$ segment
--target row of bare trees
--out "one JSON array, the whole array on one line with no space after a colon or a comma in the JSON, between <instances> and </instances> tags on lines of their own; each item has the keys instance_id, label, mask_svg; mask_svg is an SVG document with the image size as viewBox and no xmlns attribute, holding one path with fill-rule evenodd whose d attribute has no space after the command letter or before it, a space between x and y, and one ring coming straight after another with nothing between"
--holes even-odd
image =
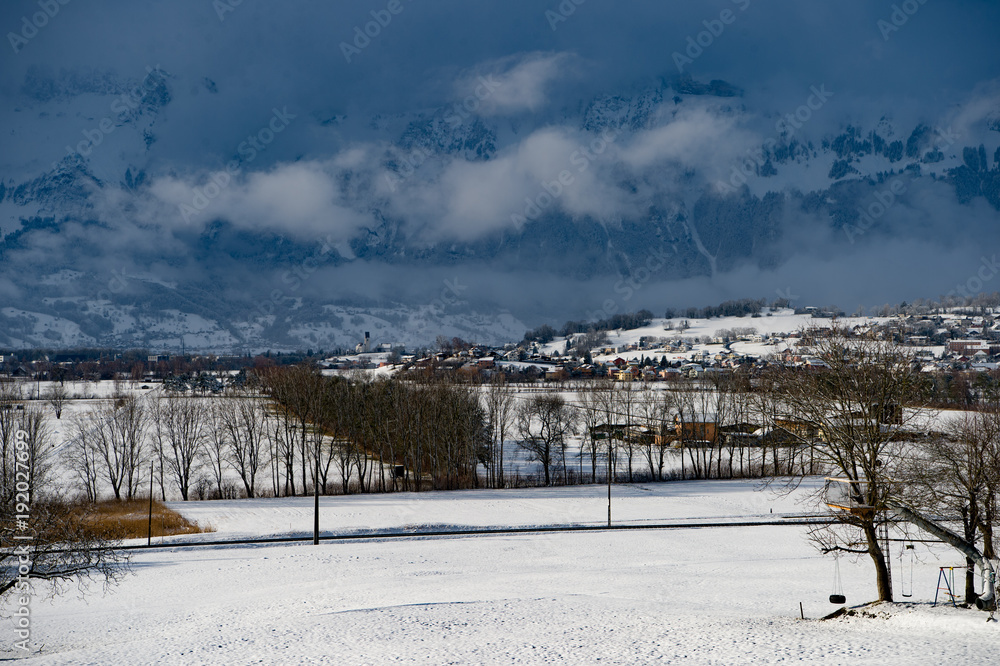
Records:
<instances>
[{"instance_id":1,"label":"row of bare trees","mask_svg":"<svg viewBox=\"0 0 1000 666\"><path fill-rule=\"evenodd\" d=\"M487 475L494 487L504 487L504 443L511 435L531 460L539 463L544 484L567 481L573 461L566 459L571 436L579 435L580 443L575 462L579 471L574 477L580 482L595 482L602 473L630 483L640 480L662 481L668 478L741 478L803 473L814 474L820 470L809 440L786 429L789 411L781 395L774 390L777 371L753 377L720 373L709 380L685 380L672 383L667 390L645 382L618 382L606 379L584 382L557 392L525 396L506 383L502 375L494 375L482 390L491 436Z\"/></svg>"},{"instance_id":2,"label":"row of bare trees","mask_svg":"<svg viewBox=\"0 0 1000 666\"><path fill-rule=\"evenodd\" d=\"M141 493L140 487L150 466L158 478L161 497L165 498L168 487L174 486L184 500L188 500L197 482L210 478L219 497L235 494L226 490L228 471L234 472L242 482L246 496L254 498L259 484L257 478L266 465L267 451L262 433L266 419L265 399L251 388L209 400L167 394L152 398L131 394L119 393L90 410L74 416L71 422L67 456L81 488L89 501L97 501L105 490L110 490L115 499L133 499Z\"/></svg>"},{"instance_id":3,"label":"row of bare trees","mask_svg":"<svg viewBox=\"0 0 1000 666\"><path fill-rule=\"evenodd\" d=\"M362 377L348 379L324 377L306 365L264 370L246 387L210 399L166 393L155 398L121 393L72 418L66 456L87 500L95 501L108 492L116 499L130 500L141 494L151 468L163 500L175 489L185 501L189 498L305 494L318 483L323 494L338 486L340 492L469 487L479 485L477 470L488 450L486 416L474 390L446 383L416 384L394 380L369 381ZM240 490L230 481L239 479Z\"/></svg>"},{"instance_id":4,"label":"row of bare trees","mask_svg":"<svg viewBox=\"0 0 1000 666\"><path fill-rule=\"evenodd\" d=\"M473 389L444 382L422 384L390 379L368 380L360 375L352 378L324 377L306 366L268 370L261 374L262 386L275 404L274 440L277 463L273 469L285 494L295 494L298 473L298 488L304 491L318 471L320 487L326 490L332 469L337 471L343 493L409 489L474 487L480 484L477 466L486 461L489 433L486 413Z\"/></svg>"}]
</instances>

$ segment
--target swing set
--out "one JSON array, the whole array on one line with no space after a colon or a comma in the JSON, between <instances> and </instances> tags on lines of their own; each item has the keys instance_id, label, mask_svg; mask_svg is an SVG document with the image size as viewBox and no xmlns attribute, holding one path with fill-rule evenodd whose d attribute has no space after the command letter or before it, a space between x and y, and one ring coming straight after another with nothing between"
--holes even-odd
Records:
<instances>
[{"instance_id":1,"label":"swing set","mask_svg":"<svg viewBox=\"0 0 1000 666\"><path fill-rule=\"evenodd\" d=\"M901 574L900 585L900 595L904 598L911 598L913 594L913 582L916 557L914 544L907 535L899 552L899 570ZM842 605L846 603L846 597L844 593L840 565L840 553L835 553L834 578L832 592L829 597L829 601L833 604ZM909 558L904 558L908 552Z\"/></svg>"},{"instance_id":2,"label":"swing set","mask_svg":"<svg viewBox=\"0 0 1000 666\"><path fill-rule=\"evenodd\" d=\"M827 477L824 489L824 502L833 510L871 519L877 511L889 511L895 513L898 520L912 524L936 537L943 543L947 543L978 564L982 570L983 592L976 600L977 609L990 612L990 620L997 607L996 574L992 562L984 557L976 547L957 534L895 500L891 500L879 506L874 506L867 501L869 487L866 481L845 478ZM913 582L916 554L913 540L905 529L899 554L900 591L902 597L909 598L913 596ZM835 558L834 589L829 599L832 604L843 604L847 602L843 591L838 554ZM885 561L891 590L891 555L889 533L889 520L878 521L883 531ZM946 578L949 598L954 599L954 588ZM945 572L942 568L938 583L938 592L941 592L941 579Z\"/></svg>"}]
</instances>

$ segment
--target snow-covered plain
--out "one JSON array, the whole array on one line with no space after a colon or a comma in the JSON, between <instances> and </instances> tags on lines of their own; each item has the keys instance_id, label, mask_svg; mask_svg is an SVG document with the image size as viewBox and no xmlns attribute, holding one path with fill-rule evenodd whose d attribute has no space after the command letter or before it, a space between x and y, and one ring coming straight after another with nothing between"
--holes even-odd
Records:
<instances>
[{"instance_id":1,"label":"snow-covered plain","mask_svg":"<svg viewBox=\"0 0 1000 666\"><path fill-rule=\"evenodd\" d=\"M174 664L600 663L619 664L672 663L994 663L1000 644L1000 627L975 611L931 606L939 565L958 564L959 558L947 548L917 544L920 559L913 571L913 595L908 604L872 610L876 616L816 621L829 611L834 563L809 546L802 525L499 535L440 538L415 537L288 545L179 548L138 552L133 574L105 594L98 587L82 597L74 592L50 600L36 599L32 606L34 654L27 663ZM423 525L513 525L600 522L605 514L605 487L407 494L324 498L323 529L338 532ZM726 518L752 519L819 510L800 501L815 484L783 497L744 481L650 484L613 488L616 520L639 521ZM307 531L312 522L307 499L173 504L187 515L216 525L214 538ZM876 596L868 558L841 562L845 594L852 605ZM898 570L898 542L893 549L894 582L909 584L908 569ZM800 601L809 620L799 620Z\"/></svg>"}]
</instances>

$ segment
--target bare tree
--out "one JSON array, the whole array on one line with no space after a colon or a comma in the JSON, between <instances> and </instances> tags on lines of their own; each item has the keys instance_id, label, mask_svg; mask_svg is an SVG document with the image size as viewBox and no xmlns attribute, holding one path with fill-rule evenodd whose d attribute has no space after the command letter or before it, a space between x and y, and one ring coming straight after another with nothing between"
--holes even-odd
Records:
<instances>
[{"instance_id":1,"label":"bare tree","mask_svg":"<svg viewBox=\"0 0 1000 666\"><path fill-rule=\"evenodd\" d=\"M153 418L154 423L153 434L157 452L178 489L184 501L188 500L192 479L200 465L208 433L209 419L204 399L167 396L161 396L154 405Z\"/></svg>"},{"instance_id":2,"label":"bare tree","mask_svg":"<svg viewBox=\"0 0 1000 666\"><path fill-rule=\"evenodd\" d=\"M888 508L900 499L901 485L897 479L901 449L897 434L913 416L913 410L903 410L901 405L914 403L919 394L920 378L913 369L910 356L901 348L883 340L851 337L848 331L837 329L831 332L806 332L813 342L813 352L829 366L823 370L788 369L782 374L776 387L780 398L793 414L823 433L823 442L808 442L820 463L846 480L843 487L850 496L848 509L835 513L842 528L815 532L822 548L868 554L875 566L879 600L892 601L892 593L885 553L879 541L878 526ZM854 546L860 540L863 547Z\"/></svg>"},{"instance_id":3,"label":"bare tree","mask_svg":"<svg viewBox=\"0 0 1000 666\"><path fill-rule=\"evenodd\" d=\"M646 384L640 394L639 399L639 414L644 430L641 437L641 446L648 465L650 476L653 480L662 481L667 449L664 436L668 418L666 403L662 398L661 391L654 391L651 384Z\"/></svg>"},{"instance_id":4,"label":"bare tree","mask_svg":"<svg viewBox=\"0 0 1000 666\"><path fill-rule=\"evenodd\" d=\"M21 397L19 386L11 382L0 382L0 483L2 483L2 498L6 503L12 498L16 482L15 477L17 469L17 453L15 449L15 437L20 428L20 414L24 407Z\"/></svg>"},{"instance_id":5,"label":"bare tree","mask_svg":"<svg viewBox=\"0 0 1000 666\"><path fill-rule=\"evenodd\" d=\"M622 424L619 405L618 383L608 378L597 380L594 386L593 404L603 423L603 433L606 443L606 479L609 485L614 482L617 468L617 444L628 424Z\"/></svg>"},{"instance_id":6,"label":"bare tree","mask_svg":"<svg viewBox=\"0 0 1000 666\"><path fill-rule=\"evenodd\" d=\"M574 411L561 396L547 394L535 397L523 404L518 413L517 426L521 438L519 444L529 455L530 459L542 465L545 485L551 485L553 468L561 459L564 463L567 438L573 434L576 418Z\"/></svg>"},{"instance_id":7,"label":"bare tree","mask_svg":"<svg viewBox=\"0 0 1000 666\"><path fill-rule=\"evenodd\" d=\"M82 519L79 512L59 498L42 495L32 503L29 517L20 525L10 518L0 519L0 540L6 543L16 544L15 537L29 533L32 537L30 544L31 557L26 566L17 547L0 549L0 597L9 593L27 593L30 589L31 580L47 580L54 584L53 593L58 593L64 584L74 581L82 585L93 578L102 579L106 584L116 582L128 572L128 554L118 548L118 542L95 536ZM4 506L4 516L15 516L16 506Z\"/></svg>"},{"instance_id":8,"label":"bare tree","mask_svg":"<svg viewBox=\"0 0 1000 666\"><path fill-rule=\"evenodd\" d=\"M287 423L295 423L296 445L300 467L302 491L306 493L309 462L314 457L310 451L308 425L318 420L324 381L317 369L304 365L296 365L288 367L270 369L261 375L264 391L274 400Z\"/></svg>"},{"instance_id":9,"label":"bare tree","mask_svg":"<svg viewBox=\"0 0 1000 666\"><path fill-rule=\"evenodd\" d=\"M687 478L689 469L695 478L705 477L704 452L699 448L704 448L710 434L705 421L705 417L708 400L704 395L704 389L698 384L692 381L685 381L667 392L665 396L665 404L668 416L673 418L674 440L679 447L681 466L681 478Z\"/></svg>"},{"instance_id":10,"label":"bare tree","mask_svg":"<svg viewBox=\"0 0 1000 666\"><path fill-rule=\"evenodd\" d=\"M605 380L599 380L590 383L581 390L579 399L580 407L579 413L581 425L584 429L584 438L582 443L580 455L587 454L591 475L591 483L596 483L599 451L603 445L602 441L609 434L598 427L602 425L602 420L600 394Z\"/></svg>"},{"instance_id":11,"label":"bare tree","mask_svg":"<svg viewBox=\"0 0 1000 666\"><path fill-rule=\"evenodd\" d=\"M87 415L87 426L93 436L91 440L102 464L102 468L116 499L122 499L123 492L127 500L136 496L140 480L139 468L143 460L148 423L148 413L138 397L131 395L117 394Z\"/></svg>"},{"instance_id":12,"label":"bare tree","mask_svg":"<svg viewBox=\"0 0 1000 666\"><path fill-rule=\"evenodd\" d=\"M74 473L84 490L88 502L97 502L99 498L100 457L95 444L95 435L91 429L91 421L83 415L75 415L71 421L67 455L67 459Z\"/></svg>"},{"instance_id":13,"label":"bare tree","mask_svg":"<svg viewBox=\"0 0 1000 666\"><path fill-rule=\"evenodd\" d=\"M211 476L216 488L218 498L222 499L226 498L224 486L225 471L228 466L229 442L225 424L224 413L233 407L233 398L226 396L212 400L205 413L206 423L206 429L203 449L206 460L211 471Z\"/></svg>"},{"instance_id":14,"label":"bare tree","mask_svg":"<svg viewBox=\"0 0 1000 666\"><path fill-rule=\"evenodd\" d=\"M223 423L229 443L229 462L242 481L248 499L256 496L257 475L267 463L267 430L263 398L251 390L230 395L230 408L223 412Z\"/></svg>"},{"instance_id":15,"label":"bare tree","mask_svg":"<svg viewBox=\"0 0 1000 666\"><path fill-rule=\"evenodd\" d=\"M620 431L622 436L619 441L626 458L627 474L629 483L634 482L634 468L633 463L636 452L641 446L636 435L635 429L639 419L641 386L632 380L613 384L616 394L616 401L624 427Z\"/></svg>"},{"instance_id":16,"label":"bare tree","mask_svg":"<svg viewBox=\"0 0 1000 666\"><path fill-rule=\"evenodd\" d=\"M504 443L513 425L516 408L514 393L507 382L506 377L502 372L496 372L492 376L485 389L484 398L490 435L490 445L488 467L488 473L491 487L504 488Z\"/></svg>"},{"instance_id":17,"label":"bare tree","mask_svg":"<svg viewBox=\"0 0 1000 666\"><path fill-rule=\"evenodd\" d=\"M26 407L18 401L20 393L12 387L0 384L0 500L4 507L14 506L16 495L24 493L33 497L37 489L45 487L51 469L52 459L48 437L49 433L44 414L36 408Z\"/></svg>"},{"instance_id":18,"label":"bare tree","mask_svg":"<svg viewBox=\"0 0 1000 666\"><path fill-rule=\"evenodd\" d=\"M53 409L57 419L61 419L63 408L68 397L64 384L60 383L53 386L46 392L46 400Z\"/></svg>"},{"instance_id":19,"label":"bare tree","mask_svg":"<svg viewBox=\"0 0 1000 666\"><path fill-rule=\"evenodd\" d=\"M340 413L337 407L343 394L342 385L347 383L338 377L331 380L323 380L316 386L320 394L314 399L313 422L309 430L309 454L312 461L313 477L313 483L318 485L321 493L325 494L328 490L329 472L335 456L335 445L336 433L340 431Z\"/></svg>"},{"instance_id":20,"label":"bare tree","mask_svg":"<svg viewBox=\"0 0 1000 666\"><path fill-rule=\"evenodd\" d=\"M910 506L918 507L931 515L960 515L963 541L974 546L980 533L984 538L984 556L990 560L995 556L992 541L992 526L995 498L995 478L991 464L1000 434L995 413L976 412L965 414L949 425L947 432L928 441L912 456L906 456L905 477L909 480L907 498ZM965 589L966 602L972 604L976 599L974 583L974 558L967 554Z\"/></svg>"}]
</instances>

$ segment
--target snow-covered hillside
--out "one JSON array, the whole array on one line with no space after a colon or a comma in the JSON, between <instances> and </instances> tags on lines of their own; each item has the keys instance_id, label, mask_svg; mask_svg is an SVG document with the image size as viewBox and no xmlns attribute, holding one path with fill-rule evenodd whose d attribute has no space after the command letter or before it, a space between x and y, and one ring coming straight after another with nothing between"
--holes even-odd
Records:
<instances>
[{"instance_id":1,"label":"snow-covered hillside","mask_svg":"<svg viewBox=\"0 0 1000 666\"><path fill-rule=\"evenodd\" d=\"M812 327L828 328L834 324L851 328L858 326L867 327L884 323L889 319L884 317L843 317L836 319L817 317L807 314L795 314L794 310L785 308L756 317L747 316L737 317L652 319L647 326L626 330L612 330L607 332L608 343L604 347L616 349L639 345L644 338L648 344L642 349L621 349L612 353L594 353L594 360L610 361L620 357L626 360L666 356L668 361L684 361L707 352L713 355L725 349L721 342L704 342L705 338L714 339L721 332L743 331L744 336L760 336L760 341L742 340L728 343L729 349L748 356L763 357L785 350L789 346L784 337ZM538 348L545 354L564 353L567 339L561 336ZM685 341L688 350L681 352L671 349L665 344L677 340Z\"/></svg>"}]
</instances>

